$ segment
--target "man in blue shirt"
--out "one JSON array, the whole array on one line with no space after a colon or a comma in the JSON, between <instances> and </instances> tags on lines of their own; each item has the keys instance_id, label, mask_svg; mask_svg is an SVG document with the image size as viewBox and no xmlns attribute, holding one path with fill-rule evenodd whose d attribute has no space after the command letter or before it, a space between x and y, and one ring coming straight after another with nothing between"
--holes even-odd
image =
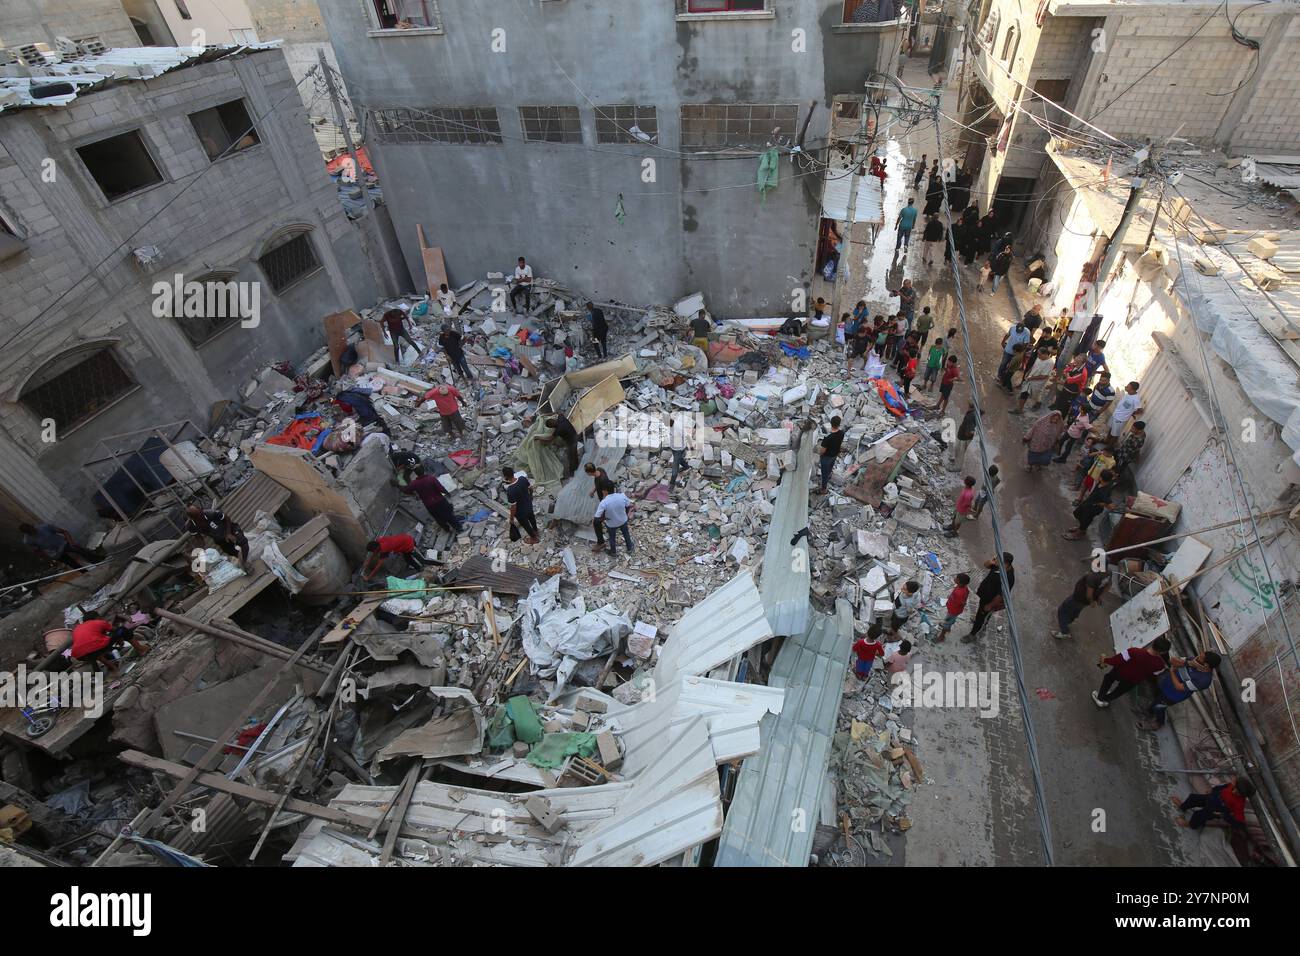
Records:
<instances>
[{"instance_id":1,"label":"man in blue shirt","mask_svg":"<svg viewBox=\"0 0 1300 956\"><path fill-rule=\"evenodd\" d=\"M1023 345L1027 346L1032 334L1022 321L1018 321L1004 336L1002 342L1003 354L996 375L1000 380L1013 358L1016 345Z\"/></svg>"},{"instance_id":2,"label":"man in blue shirt","mask_svg":"<svg viewBox=\"0 0 1300 956\"><path fill-rule=\"evenodd\" d=\"M1154 720L1154 726L1148 729L1159 729L1164 726L1168 707L1186 700L1195 693L1206 690L1213 681L1214 674L1221 660L1220 655L1212 651L1204 651L1192 659L1185 661L1173 658L1169 667L1159 677L1156 698L1149 710Z\"/></svg>"},{"instance_id":3,"label":"man in blue shirt","mask_svg":"<svg viewBox=\"0 0 1300 956\"><path fill-rule=\"evenodd\" d=\"M1104 369L1106 373L1110 372L1103 350L1106 344L1104 340L1095 340L1085 355L1085 361L1090 377L1097 374Z\"/></svg>"},{"instance_id":4,"label":"man in blue shirt","mask_svg":"<svg viewBox=\"0 0 1300 956\"><path fill-rule=\"evenodd\" d=\"M900 246L908 249L910 242L910 235L916 221L918 213L914 205L914 200L909 198L907 206L900 211L897 222L897 228L896 253Z\"/></svg>"},{"instance_id":5,"label":"man in blue shirt","mask_svg":"<svg viewBox=\"0 0 1300 956\"><path fill-rule=\"evenodd\" d=\"M615 533L621 530L629 554L636 550L629 529L629 510L632 506L632 501L620 492L606 492L602 498L594 516L597 521L597 542L592 550L599 550L602 546L602 533L601 524L608 537L608 551L611 556L616 554Z\"/></svg>"}]
</instances>

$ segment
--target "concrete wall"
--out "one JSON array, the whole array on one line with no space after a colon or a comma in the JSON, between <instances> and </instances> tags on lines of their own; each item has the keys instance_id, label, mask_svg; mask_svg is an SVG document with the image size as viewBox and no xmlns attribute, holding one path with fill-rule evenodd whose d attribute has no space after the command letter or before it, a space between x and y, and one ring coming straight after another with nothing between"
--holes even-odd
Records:
<instances>
[{"instance_id":1,"label":"concrete wall","mask_svg":"<svg viewBox=\"0 0 1300 956\"><path fill-rule=\"evenodd\" d=\"M140 21L150 32L153 45L164 46L176 46L177 42L159 6L160 0L122 0L121 4L131 19Z\"/></svg>"},{"instance_id":2,"label":"concrete wall","mask_svg":"<svg viewBox=\"0 0 1300 956\"><path fill-rule=\"evenodd\" d=\"M159 8L178 44L184 46L222 44L241 41L230 33L234 29L244 30L255 29L253 16L244 0L183 0L190 18L182 17L176 3L171 0L159 0Z\"/></svg>"},{"instance_id":3,"label":"concrete wall","mask_svg":"<svg viewBox=\"0 0 1300 956\"><path fill-rule=\"evenodd\" d=\"M357 107L497 107L504 143L500 145L385 145L368 140L413 276L423 277L415 242L416 224L423 224L431 242L442 246L452 283L468 282L488 271L513 269L515 257L525 254L540 277L551 276L597 298L608 297L635 302L667 302L699 288L719 316L787 312L791 289L812 277L821 174L795 177L802 170L783 160L780 186L763 201L754 187L758 153L729 158L680 155L680 108L683 103L799 104L801 120L816 101L806 143L821 146L829 125L828 104L834 93L859 93L885 36L897 42L892 30L835 31L843 5L822 0L772 0L768 17L676 19L672 0L614 5L600 0L502 6L461 0L440 0L442 33L373 35L365 3L326 0L320 5L349 90ZM659 146L596 143L593 104L649 104L657 107ZM577 105L583 125L583 145L523 142L519 105ZM621 193L627 216L622 226L613 217ZM654 160L654 181L643 181L643 160ZM504 52L493 52L494 30L503 29Z\"/></svg>"},{"instance_id":4,"label":"concrete wall","mask_svg":"<svg viewBox=\"0 0 1300 956\"><path fill-rule=\"evenodd\" d=\"M4 0L0 5L0 46L12 49L30 43L43 42L53 48L58 37L63 36L73 39L97 35L109 47L139 45L138 37L120 0Z\"/></svg>"},{"instance_id":5,"label":"concrete wall","mask_svg":"<svg viewBox=\"0 0 1300 956\"><path fill-rule=\"evenodd\" d=\"M271 361L300 359L323 344L322 316L374 301L375 293L353 227L347 222L322 165L282 55L271 50L174 71L147 84L125 82L79 98L68 107L0 114L0 205L26 238L27 250L0 263L0 326L7 334L0 367L0 482L21 505L40 515L53 508L88 516L87 483L79 474L98 437L188 418L205 425L213 402L233 396L253 371ZM36 415L16 399L30 374L70 348L95 341L109 342L140 387L56 441L44 443ZM181 274L190 280L212 270L232 270L237 281L260 282L261 323L255 328L230 327L196 350L175 319L154 317L152 284ZM140 129L165 181L109 204L74 152L74 146L132 129ZM241 96L257 121L261 144L210 164L187 114ZM276 234L306 226L322 269L276 296L255 262ZM146 270L127 251L144 245L158 246L163 260ZM54 182L41 177L44 159L54 159Z\"/></svg>"}]
</instances>

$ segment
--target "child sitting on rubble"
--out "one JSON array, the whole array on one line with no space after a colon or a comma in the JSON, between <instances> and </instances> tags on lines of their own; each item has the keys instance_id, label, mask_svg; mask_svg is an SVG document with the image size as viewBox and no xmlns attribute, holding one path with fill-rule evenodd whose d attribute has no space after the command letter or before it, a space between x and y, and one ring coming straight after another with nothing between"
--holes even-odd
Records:
<instances>
[{"instance_id":1,"label":"child sitting on rubble","mask_svg":"<svg viewBox=\"0 0 1300 956\"><path fill-rule=\"evenodd\" d=\"M854 666L854 673L860 679L865 680L869 678L875 659L883 655L884 647L880 639L883 629L882 625L878 622L874 622L870 626L865 636L859 638L853 646L853 651L857 659Z\"/></svg>"}]
</instances>

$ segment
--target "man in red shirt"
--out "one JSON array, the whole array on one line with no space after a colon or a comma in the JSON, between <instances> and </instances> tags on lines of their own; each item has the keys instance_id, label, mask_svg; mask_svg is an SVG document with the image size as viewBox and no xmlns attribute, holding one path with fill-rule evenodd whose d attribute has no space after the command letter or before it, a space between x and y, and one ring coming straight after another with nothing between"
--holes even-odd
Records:
<instances>
[{"instance_id":1,"label":"man in red shirt","mask_svg":"<svg viewBox=\"0 0 1300 956\"><path fill-rule=\"evenodd\" d=\"M1255 786L1249 781L1235 776L1230 783L1216 786L1207 794L1192 793L1184 800L1180 801L1175 795L1170 801L1182 811L1195 810L1190 819L1180 815L1176 822L1181 827L1199 830L1212 819L1223 819L1234 829L1246 827L1245 814L1246 800L1255 794Z\"/></svg>"},{"instance_id":2,"label":"man in red shirt","mask_svg":"<svg viewBox=\"0 0 1300 956\"><path fill-rule=\"evenodd\" d=\"M857 658L854 669L855 675L864 680L869 678L875 659L882 656L884 652L883 644L879 639L884 627L878 623L873 623L869 628L866 636L858 639L853 646L853 651Z\"/></svg>"},{"instance_id":3,"label":"man in red shirt","mask_svg":"<svg viewBox=\"0 0 1300 956\"><path fill-rule=\"evenodd\" d=\"M463 401L461 394L455 386L444 384L431 389L423 395L423 401L433 401L441 418L446 433L450 436L464 435L465 425L459 409Z\"/></svg>"},{"instance_id":4,"label":"man in red shirt","mask_svg":"<svg viewBox=\"0 0 1300 956\"><path fill-rule=\"evenodd\" d=\"M382 536L367 543L367 550L370 554L364 574L366 580L371 579L376 571L385 564L388 558L394 555L400 555L411 570L421 571L427 563L418 553L414 537L408 534Z\"/></svg>"},{"instance_id":5,"label":"man in red shirt","mask_svg":"<svg viewBox=\"0 0 1300 956\"><path fill-rule=\"evenodd\" d=\"M1112 668L1104 675L1100 690L1092 692L1091 696L1098 708L1104 709L1113 701L1126 694L1139 684L1161 672L1166 668L1171 645L1169 639L1161 636L1146 647L1132 648L1110 657L1103 656L1098 659L1098 666Z\"/></svg>"},{"instance_id":6,"label":"man in red shirt","mask_svg":"<svg viewBox=\"0 0 1300 956\"><path fill-rule=\"evenodd\" d=\"M90 619L78 624L73 630L71 656L78 660L102 664L109 670L118 670L118 663L107 656L116 648L128 643L142 656L149 652L149 647L131 637L131 632L124 627L125 622L119 615L111 622L100 619Z\"/></svg>"}]
</instances>

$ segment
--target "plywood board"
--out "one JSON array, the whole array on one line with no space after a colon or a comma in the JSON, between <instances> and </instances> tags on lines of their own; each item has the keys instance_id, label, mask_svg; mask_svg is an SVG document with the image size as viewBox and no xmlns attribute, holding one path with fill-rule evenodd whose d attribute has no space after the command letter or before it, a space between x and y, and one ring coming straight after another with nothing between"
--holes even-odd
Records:
<instances>
[{"instance_id":1,"label":"plywood board","mask_svg":"<svg viewBox=\"0 0 1300 956\"><path fill-rule=\"evenodd\" d=\"M621 379L636 374L637 368L634 358L629 354L617 359L567 373L564 378L572 388L578 389L597 384L612 375Z\"/></svg>"},{"instance_id":2,"label":"plywood board","mask_svg":"<svg viewBox=\"0 0 1300 956\"><path fill-rule=\"evenodd\" d=\"M1162 572L1163 576L1170 581L1185 582L1201 568L1213 548L1195 537L1185 538Z\"/></svg>"},{"instance_id":3,"label":"plywood board","mask_svg":"<svg viewBox=\"0 0 1300 956\"><path fill-rule=\"evenodd\" d=\"M1161 590L1164 585L1159 578L1111 614L1110 621L1114 646L1116 653L1136 647L1144 647L1171 628Z\"/></svg>"},{"instance_id":4,"label":"plywood board","mask_svg":"<svg viewBox=\"0 0 1300 956\"><path fill-rule=\"evenodd\" d=\"M340 643L346 640L350 634L372 615L388 597L381 597L368 599L360 603L350 612L321 639L320 643L323 647Z\"/></svg>"},{"instance_id":5,"label":"plywood board","mask_svg":"<svg viewBox=\"0 0 1300 956\"><path fill-rule=\"evenodd\" d=\"M604 412L622 402L626 394L618 378L611 375L579 397L566 416L576 431L580 434L589 426L595 423Z\"/></svg>"},{"instance_id":6,"label":"plywood board","mask_svg":"<svg viewBox=\"0 0 1300 956\"><path fill-rule=\"evenodd\" d=\"M431 300L436 299L440 285L448 281L443 253L440 247L427 245L423 227L417 224L417 237L426 274L426 284Z\"/></svg>"},{"instance_id":7,"label":"plywood board","mask_svg":"<svg viewBox=\"0 0 1300 956\"><path fill-rule=\"evenodd\" d=\"M324 333L332 369L336 378L342 374L340 359L347 346L347 330L359 322L360 318L352 309L327 315L323 321Z\"/></svg>"}]
</instances>

